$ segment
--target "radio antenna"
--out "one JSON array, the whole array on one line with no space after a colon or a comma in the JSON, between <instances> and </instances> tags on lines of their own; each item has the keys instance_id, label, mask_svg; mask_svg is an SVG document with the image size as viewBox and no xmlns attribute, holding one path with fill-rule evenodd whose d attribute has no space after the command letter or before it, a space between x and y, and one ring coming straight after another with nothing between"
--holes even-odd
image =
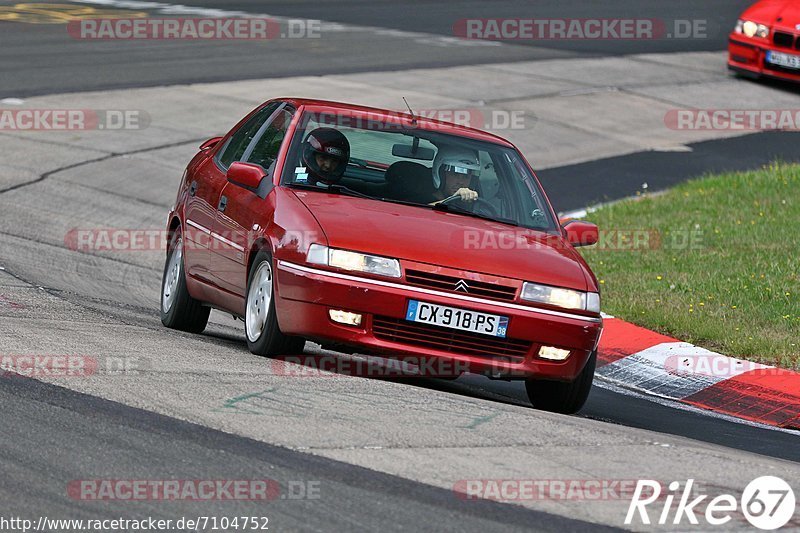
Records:
<instances>
[{"instance_id":1,"label":"radio antenna","mask_svg":"<svg viewBox=\"0 0 800 533\"><path fill-rule=\"evenodd\" d=\"M405 97L403 96L402 98L408 109L412 117L412 124L416 124L417 121L416 116L407 101Z\"/></svg>"}]
</instances>

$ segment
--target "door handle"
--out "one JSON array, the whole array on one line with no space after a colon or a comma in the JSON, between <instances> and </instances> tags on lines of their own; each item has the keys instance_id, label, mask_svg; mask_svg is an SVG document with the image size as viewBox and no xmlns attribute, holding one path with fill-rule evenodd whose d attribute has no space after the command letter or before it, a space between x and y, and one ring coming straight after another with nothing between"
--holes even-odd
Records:
<instances>
[{"instance_id":1,"label":"door handle","mask_svg":"<svg viewBox=\"0 0 800 533\"><path fill-rule=\"evenodd\" d=\"M197 182L195 181L193 181L190 185L189 191L189 195L193 197L194 196L195 196L198 186Z\"/></svg>"},{"instance_id":2,"label":"door handle","mask_svg":"<svg viewBox=\"0 0 800 533\"><path fill-rule=\"evenodd\" d=\"M223 196L220 199L218 206L218 210L220 211L224 211L227 205L227 197Z\"/></svg>"}]
</instances>

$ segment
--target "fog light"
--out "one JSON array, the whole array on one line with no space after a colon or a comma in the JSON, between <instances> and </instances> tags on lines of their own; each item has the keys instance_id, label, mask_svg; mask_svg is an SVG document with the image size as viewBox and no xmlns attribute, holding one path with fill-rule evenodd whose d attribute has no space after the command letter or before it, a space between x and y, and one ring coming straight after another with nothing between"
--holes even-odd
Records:
<instances>
[{"instance_id":1,"label":"fog light","mask_svg":"<svg viewBox=\"0 0 800 533\"><path fill-rule=\"evenodd\" d=\"M563 361L567 359L571 351L548 346L542 346L539 351L539 356L544 359L552 360L557 361Z\"/></svg>"},{"instance_id":2,"label":"fog light","mask_svg":"<svg viewBox=\"0 0 800 533\"><path fill-rule=\"evenodd\" d=\"M335 310L331 309L329 312L329 316L332 321L346 325L359 326L361 325L362 318L361 314L354 313L341 310Z\"/></svg>"}]
</instances>

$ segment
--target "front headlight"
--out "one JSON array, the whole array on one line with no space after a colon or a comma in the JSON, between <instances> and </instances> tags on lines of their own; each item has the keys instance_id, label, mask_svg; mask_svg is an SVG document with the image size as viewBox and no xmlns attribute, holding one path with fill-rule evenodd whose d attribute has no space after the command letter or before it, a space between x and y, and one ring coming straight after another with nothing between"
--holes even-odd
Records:
<instances>
[{"instance_id":1,"label":"front headlight","mask_svg":"<svg viewBox=\"0 0 800 533\"><path fill-rule=\"evenodd\" d=\"M752 21L738 19L735 29L735 32L739 34L743 34L748 37L752 37L757 36L763 38L768 38L770 31L769 27L763 24L759 24Z\"/></svg>"},{"instance_id":2,"label":"front headlight","mask_svg":"<svg viewBox=\"0 0 800 533\"><path fill-rule=\"evenodd\" d=\"M537 284L529 282L525 282L522 289L521 298L529 301L547 304L563 308L585 310L598 313L600 312L600 298L598 293L589 292L591 293Z\"/></svg>"},{"instance_id":3,"label":"front headlight","mask_svg":"<svg viewBox=\"0 0 800 533\"><path fill-rule=\"evenodd\" d=\"M324 265L341 269L397 278L401 277L399 260L333 248L317 244L311 244L307 256L307 263Z\"/></svg>"}]
</instances>

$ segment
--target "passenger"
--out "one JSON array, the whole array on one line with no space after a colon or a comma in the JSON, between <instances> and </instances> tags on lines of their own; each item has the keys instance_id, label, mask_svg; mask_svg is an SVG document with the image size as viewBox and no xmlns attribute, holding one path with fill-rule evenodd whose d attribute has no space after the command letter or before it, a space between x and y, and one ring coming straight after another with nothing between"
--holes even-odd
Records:
<instances>
[{"instance_id":1,"label":"passenger","mask_svg":"<svg viewBox=\"0 0 800 533\"><path fill-rule=\"evenodd\" d=\"M336 129L330 128L317 128L309 134L303 146L302 159L308 170L309 180L313 185L317 183L332 184L338 182L342 177L348 164L350 153L350 146L346 137Z\"/></svg>"}]
</instances>

